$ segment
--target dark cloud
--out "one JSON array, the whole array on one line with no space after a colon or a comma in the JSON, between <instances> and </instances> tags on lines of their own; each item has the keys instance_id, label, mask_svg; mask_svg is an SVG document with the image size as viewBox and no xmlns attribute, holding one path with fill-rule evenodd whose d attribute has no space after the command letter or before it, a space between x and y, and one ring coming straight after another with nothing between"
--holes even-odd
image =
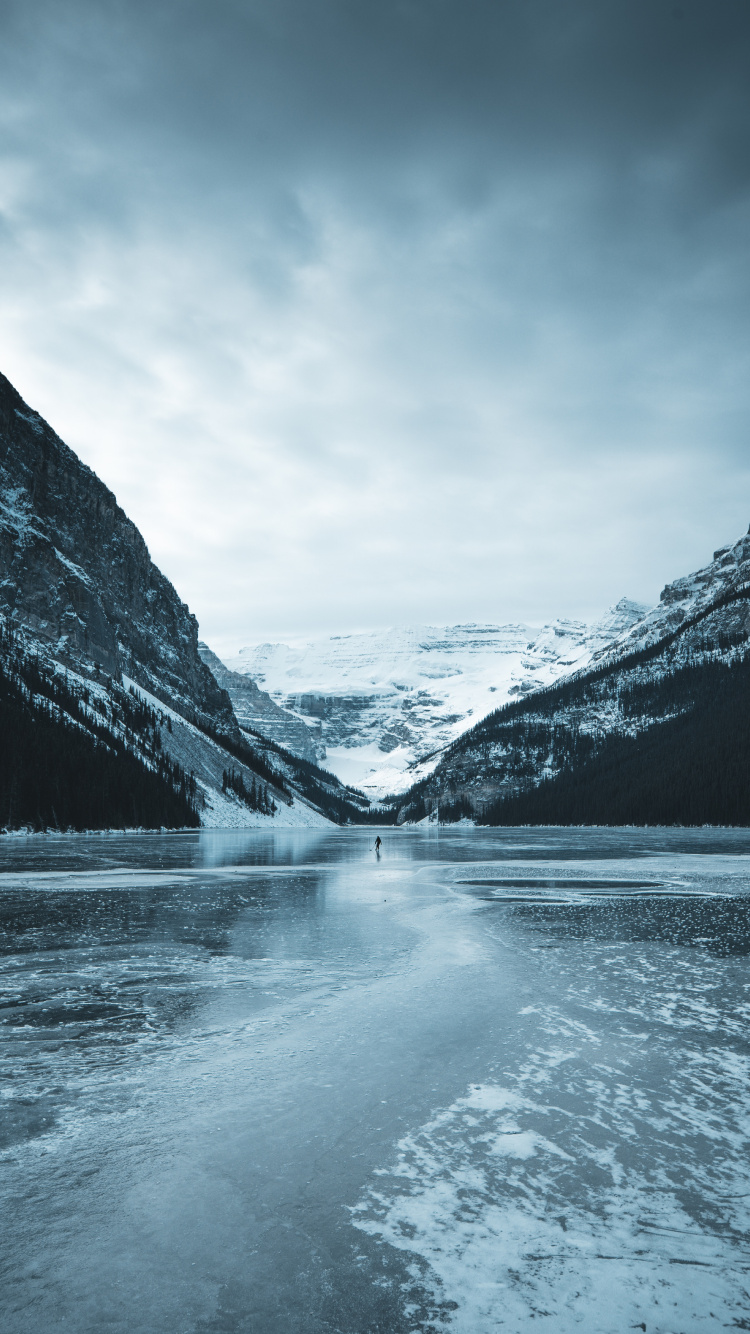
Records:
<instances>
[{"instance_id":1,"label":"dark cloud","mask_svg":"<svg viewBox=\"0 0 750 1334\"><path fill-rule=\"evenodd\" d=\"M605 0L419 0L118 1L26 0L0 9L0 255L5 293L0 335L4 367L114 485L213 637L320 625L591 611L625 592L644 597L746 524L750 496L747 449L748 225L750 221L750 11L746 4Z\"/></svg>"}]
</instances>

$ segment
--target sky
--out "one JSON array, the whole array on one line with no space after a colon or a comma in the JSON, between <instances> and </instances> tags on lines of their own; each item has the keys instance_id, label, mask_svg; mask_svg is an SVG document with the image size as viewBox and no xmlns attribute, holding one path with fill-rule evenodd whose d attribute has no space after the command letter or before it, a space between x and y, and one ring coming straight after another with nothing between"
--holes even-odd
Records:
<instances>
[{"instance_id":1,"label":"sky","mask_svg":"<svg viewBox=\"0 0 750 1334\"><path fill-rule=\"evenodd\" d=\"M623 595L653 603L666 581L699 567L750 523L750 76L750 7L742 0L69 0L0 0L0 369L116 494L215 649L226 654L259 640L400 625L594 618Z\"/></svg>"}]
</instances>

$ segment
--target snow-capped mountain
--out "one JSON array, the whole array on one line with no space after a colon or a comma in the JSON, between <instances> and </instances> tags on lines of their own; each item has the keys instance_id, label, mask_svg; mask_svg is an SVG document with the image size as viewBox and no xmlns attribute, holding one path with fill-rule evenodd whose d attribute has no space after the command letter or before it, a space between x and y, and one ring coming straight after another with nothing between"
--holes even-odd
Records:
<instances>
[{"instance_id":1,"label":"snow-capped mountain","mask_svg":"<svg viewBox=\"0 0 750 1334\"><path fill-rule=\"evenodd\" d=\"M502 702L529 694L573 671L581 670L631 629L649 609L624 598L595 625L562 619L546 626L479 624L398 629L247 646L226 664L236 673L253 679L280 706L302 719L325 745L326 765L341 778L373 796L401 790L411 782L409 765L449 744Z\"/></svg>"},{"instance_id":2,"label":"snow-capped mountain","mask_svg":"<svg viewBox=\"0 0 750 1334\"><path fill-rule=\"evenodd\" d=\"M204 642L199 642L199 653L219 684L229 694L237 720L244 731L266 737L294 755L314 763L325 751L316 741L320 730L311 729L294 713L280 707L249 676L231 672Z\"/></svg>"},{"instance_id":3,"label":"snow-capped mountain","mask_svg":"<svg viewBox=\"0 0 750 1334\"><path fill-rule=\"evenodd\" d=\"M472 728L430 762L411 767L414 785L405 797L400 816L419 817L434 801L506 822L750 822L750 796L745 739L750 733L747 685L750 663L750 532L735 544L719 549L708 566L665 587L657 606L590 656L588 663L562 674L552 686L509 703Z\"/></svg>"},{"instance_id":4,"label":"snow-capped mountain","mask_svg":"<svg viewBox=\"0 0 750 1334\"><path fill-rule=\"evenodd\" d=\"M745 588L750 589L750 531L734 543L716 550L710 563L698 571L666 585L660 595L659 602L632 625L614 638L614 642L597 650L592 657L592 662L620 658L656 644L669 635L677 633L693 619L702 617L709 609L715 609L714 622L717 635L723 625L725 631L735 633L737 617L736 597ZM717 606L724 598L728 599L726 610Z\"/></svg>"},{"instance_id":5,"label":"snow-capped mountain","mask_svg":"<svg viewBox=\"0 0 750 1334\"><path fill-rule=\"evenodd\" d=\"M226 690L199 654L197 621L150 557L143 537L102 482L0 374L0 728L5 746L0 780L0 827L30 820L34 828L71 820L74 827L99 827L102 820L118 824L202 823L211 826L247 826L275 820L276 825L322 825L355 817L364 803L310 763L283 754L273 741L244 735ZM279 720L275 704L256 689L239 694L252 701L256 716L271 715L277 729L286 717L305 742L308 730L290 714ZM98 786L100 800L67 800L71 784ZM43 788L47 805L39 809Z\"/></svg>"}]
</instances>

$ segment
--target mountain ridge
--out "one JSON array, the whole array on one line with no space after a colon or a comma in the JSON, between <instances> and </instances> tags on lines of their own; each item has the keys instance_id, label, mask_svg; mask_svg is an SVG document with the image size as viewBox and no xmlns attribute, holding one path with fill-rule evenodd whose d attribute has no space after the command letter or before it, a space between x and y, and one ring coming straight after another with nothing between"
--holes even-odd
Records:
<instances>
[{"instance_id":1,"label":"mountain ridge","mask_svg":"<svg viewBox=\"0 0 750 1334\"><path fill-rule=\"evenodd\" d=\"M198 622L150 557L142 535L117 502L112 492L26 403L4 375L0 374L0 609L12 625L29 630L57 660L95 670L97 665L113 677L126 673L159 698L207 721L219 722L231 734L237 730L230 702L198 655Z\"/></svg>"},{"instance_id":2,"label":"mountain ridge","mask_svg":"<svg viewBox=\"0 0 750 1334\"><path fill-rule=\"evenodd\" d=\"M357 816L367 802L311 763L269 750L271 743L243 732L228 694L200 655L197 620L152 560L143 537L105 485L25 401L4 375L0 375L0 636L2 641L0 731L14 771L6 795L0 794L0 824L21 820L35 828L58 827L63 809L79 829L86 810L120 828L130 808L132 824L149 791L165 822L240 827L275 822L287 826L325 825ZM65 790L66 782L93 783L95 774L107 775L112 801L71 800ZM31 737L46 735L55 773ZM25 749L35 751L36 780L24 757ZM16 788L22 776L27 797L19 804ZM36 781L39 802L35 809L31 795ZM68 764L65 747L78 758Z\"/></svg>"},{"instance_id":3,"label":"mountain ridge","mask_svg":"<svg viewBox=\"0 0 750 1334\"><path fill-rule=\"evenodd\" d=\"M314 762L325 757L325 748L316 743L315 733L295 714L278 706L249 676L231 671L203 641L199 641L198 650L202 660L212 673L218 683L229 695L238 723L243 730L259 733L302 758Z\"/></svg>"},{"instance_id":4,"label":"mountain ridge","mask_svg":"<svg viewBox=\"0 0 750 1334\"><path fill-rule=\"evenodd\" d=\"M701 669L718 663L730 668L745 662L750 646L750 533L729 546L720 549L706 568L666 586L659 603L584 670L571 673L521 701L508 702L435 757L430 773L416 774L416 782L400 803L399 818L415 818L435 804L483 818L492 809L496 820L504 823L503 810L521 814L572 808L570 793L583 774L608 773L611 809L624 809L610 768L603 767L605 754L622 756L634 775L633 751L621 745L652 732L651 755L663 752L659 761L666 774L688 742L672 745L668 725L683 717L686 726L708 736L703 720L713 707L710 692L699 687ZM741 690L734 693L740 732L744 724L744 697ZM592 795L584 807L579 793L579 810L598 808ZM731 761L736 770L743 762L739 754ZM706 754L707 772L712 771L710 755ZM745 764L746 780L750 788L750 771ZM547 796L532 796L543 787ZM673 782L681 782L677 766Z\"/></svg>"},{"instance_id":5,"label":"mountain ridge","mask_svg":"<svg viewBox=\"0 0 750 1334\"><path fill-rule=\"evenodd\" d=\"M318 726L330 769L374 798L409 786L409 767L455 740L478 717L492 711L493 702L532 692L584 662L626 630L648 609L624 597L593 625L562 618L543 627L478 623L441 627L413 627L250 646L226 660L233 673L253 678L283 708Z\"/></svg>"}]
</instances>

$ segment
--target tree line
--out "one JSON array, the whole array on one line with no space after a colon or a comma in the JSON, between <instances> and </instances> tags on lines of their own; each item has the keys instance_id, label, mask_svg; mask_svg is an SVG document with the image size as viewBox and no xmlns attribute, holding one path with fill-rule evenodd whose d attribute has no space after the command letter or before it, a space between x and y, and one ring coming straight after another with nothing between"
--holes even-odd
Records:
<instances>
[{"instance_id":1,"label":"tree line","mask_svg":"<svg viewBox=\"0 0 750 1334\"><path fill-rule=\"evenodd\" d=\"M278 808L274 800L269 798L269 791L268 784L260 785L253 776L250 788L246 786L242 773L232 769L223 771L222 782L222 791L225 795L229 791L234 792L249 809L271 816L275 815Z\"/></svg>"},{"instance_id":2,"label":"tree line","mask_svg":"<svg viewBox=\"0 0 750 1334\"><path fill-rule=\"evenodd\" d=\"M556 777L498 799L482 814L482 823L501 825L535 824L750 825L750 657L731 664L715 662L683 670L659 681L636 683L622 697L624 712L640 713L649 707L674 711L674 715L632 736L610 735L601 739L581 764L567 763Z\"/></svg>"},{"instance_id":3,"label":"tree line","mask_svg":"<svg viewBox=\"0 0 750 1334\"><path fill-rule=\"evenodd\" d=\"M138 827L197 827L196 780L162 752L158 716L143 701L113 683L109 701L25 653L11 629L0 626L0 829L71 830Z\"/></svg>"}]
</instances>

